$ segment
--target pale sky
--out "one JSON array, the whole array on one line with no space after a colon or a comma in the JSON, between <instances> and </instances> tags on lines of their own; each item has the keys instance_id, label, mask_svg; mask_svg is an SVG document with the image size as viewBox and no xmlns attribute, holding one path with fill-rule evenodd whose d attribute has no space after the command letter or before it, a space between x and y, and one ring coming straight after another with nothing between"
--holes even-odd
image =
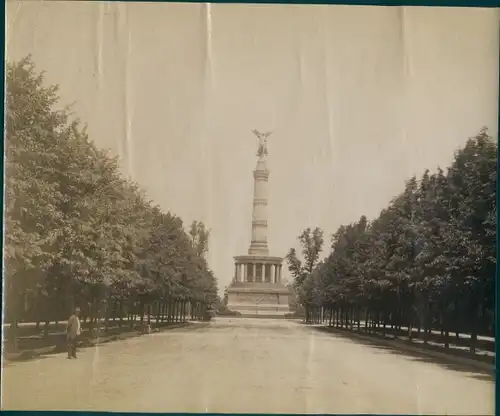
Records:
<instances>
[{"instance_id":1,"label":"pale sky","mask_svg":"<svg viewBox=\"0 0 500 416\"><path fill-rule=\"evenodd\" d=\"M59 84L63 104L75 102L74 111L88 124L90 137L100 146L120 155L124 172L141 184L151 200L181 217L187 225L194 219L204 221L212 231L208 259L222 289L233 279L233 256L246 254L250 243L253 181L257 144L251 129L275 131L269 139L269 197L268 214L270 255L284 256L304 228L319 226L325 230L327 252L330 235L342 224L357 220L363 213L373 219L403 187L409 176L449 165L455 150L485 125L496 138L498 117L499 11L494 9L394 8L385 7L131 3L7 1L7 59L16 61L31 53L38 70L45 70L47 82Z\"/></svg>"}]
</instances>

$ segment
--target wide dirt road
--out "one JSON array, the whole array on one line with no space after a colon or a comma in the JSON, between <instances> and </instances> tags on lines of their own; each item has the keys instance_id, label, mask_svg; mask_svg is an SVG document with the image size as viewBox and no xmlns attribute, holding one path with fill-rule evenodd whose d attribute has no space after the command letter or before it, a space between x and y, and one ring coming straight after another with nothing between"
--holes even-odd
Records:
<instances>
[{"instance_id":1,"label":"wide dirt road","mask_svg":"<svg viewBox=\"0 0 500 416\"><path fill-rule=\"evenodd\" d=\"M183 329L178 329L81 350L78 360L66 360L64 353L32 361L8 364L3 374L3 409L42 410L86 410L164 412L355 413L466 414L493 414L494 382L484 375L449 369L443 365L407 356L326 333L287 320L270 320L218 318L215 322Z\"/></svg>"}]
</instances>

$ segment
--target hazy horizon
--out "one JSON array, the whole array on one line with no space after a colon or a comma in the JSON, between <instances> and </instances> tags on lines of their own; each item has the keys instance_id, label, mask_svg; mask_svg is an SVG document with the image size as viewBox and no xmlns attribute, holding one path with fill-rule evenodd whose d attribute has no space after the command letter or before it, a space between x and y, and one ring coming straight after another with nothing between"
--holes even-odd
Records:
<instances>
[{"instance_id":1,"label":"hazy horizon","mask_svg":"<svg viewBox=\"0 0 500 416\"><path fill-rule=\"evenodd\" d=\"M38 71L45 70L47 84L59 84L62 104L75 103L74 111L88 126L89 137L98 145L120 156L123 172L140 184L154 202L182 218L185 224L201 219L212 231L207 258L222 290L230 281L234 270L233 256L246 254L250 241L253 181L257 144L251 129L274 131L269 140L269 255L284 256L304 228L318 226L325 230L325 255L329 250L329 237L342 224L356 221L362 214L373 219L403 187L410 176L450 165L454 152L485 125L496 138L498 125L499 9L270 5L142 3L32 2L7 1L7 60L19 60L30 53Z\"/></svg>"}]
</instances>

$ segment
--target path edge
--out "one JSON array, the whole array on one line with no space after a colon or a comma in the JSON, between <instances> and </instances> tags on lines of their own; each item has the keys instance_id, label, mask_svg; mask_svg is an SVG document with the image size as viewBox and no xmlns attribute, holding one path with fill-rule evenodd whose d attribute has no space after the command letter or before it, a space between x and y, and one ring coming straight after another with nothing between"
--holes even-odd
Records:
<instances>
[{"instance_id":1,"label":"path edge","mask_svg":"<svg viewBox=\"0 0 500 416\"><path fill-rule=\"evenodd\" d=\"M333 334L366 340L371 342L389 346L403 350L420 354L426 356L442 359L449 362L470 366L470 367L489 372L493 375L495 375L496 371L495 363L491 364L480 361L470 358L456 356L443 352L425 349L399 340L377 338L351 331L342 330L338 328L333 328L326 326L317 326L318 328L322 328Z\"/></svg>"}]
</instances>

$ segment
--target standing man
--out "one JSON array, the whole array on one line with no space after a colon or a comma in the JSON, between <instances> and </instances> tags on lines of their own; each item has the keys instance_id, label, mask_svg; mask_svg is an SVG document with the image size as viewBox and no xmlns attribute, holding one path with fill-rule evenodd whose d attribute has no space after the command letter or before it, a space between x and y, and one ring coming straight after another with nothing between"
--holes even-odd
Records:
<instances>
[{"instance_id":1,"label":"standing man","mask_svg":"<svg viewBox=\"0 0 500 416\"><path fill-rule=\"evenodd\" d=\"M76 307L74 313L69 319L67 324L67 328L68 354L68 359L77 358L76 353L77 342L77 338L80 334L81 328L79 316L80 312L80 308Z\"/></svg>"}]
</instances>

